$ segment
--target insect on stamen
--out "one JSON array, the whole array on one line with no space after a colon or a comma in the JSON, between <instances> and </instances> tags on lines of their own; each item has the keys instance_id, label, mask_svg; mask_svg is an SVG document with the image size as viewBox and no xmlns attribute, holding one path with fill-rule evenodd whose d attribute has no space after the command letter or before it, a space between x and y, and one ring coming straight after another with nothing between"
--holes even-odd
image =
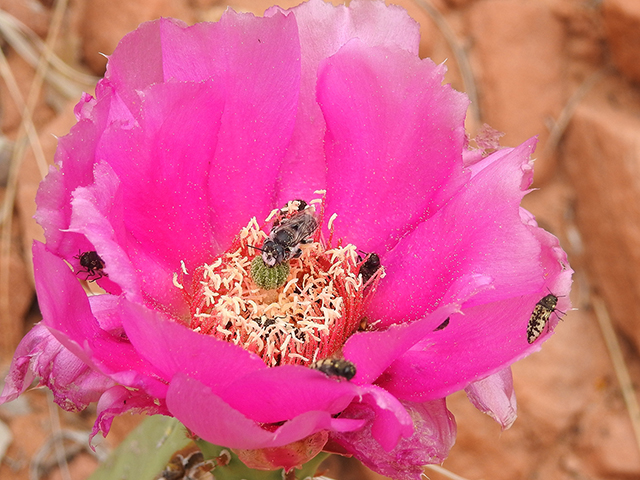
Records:
<instances>
[{"instance_id":1,"label":"insect on stamen","mask_svg":"<svg viewBox=\"0 0 640 480\"><path fill-rule=\"evenodd\" d=\"M355 365L335 358L346 339L358 330L364 303L375 293L375 281L385 271L381 266L365 289L359 272L367 257L358 260L357 246L349 244L331 248L321 240L319 232L324 204L319 209L310 202L293 200L275 212L270 232L266 233L254 220L241 230L227 251L195 268L190 266L188 279L181 264L174 277L174 286L180 290L189 304L191 316L189 327L193 330L242 347L260 356L268 367L289 364L311 366L337 380L347 381L355 376ZM184 284L189 279L192 285Z\"/></svg>"},{"instance_id":2,"label":"insect on stamen","mask_svg":"<svg viewBox=\"0 0 640 480\"><path fill-rule=\"evenodd\" d=\"M319 225L314 213L314 209L303 200L295 200L290 202L281 210L267 239L260 250L265 265L272 268L289 260L300 256L301 252L300 245L310 242Z\"/></svg>"}]
</instances>

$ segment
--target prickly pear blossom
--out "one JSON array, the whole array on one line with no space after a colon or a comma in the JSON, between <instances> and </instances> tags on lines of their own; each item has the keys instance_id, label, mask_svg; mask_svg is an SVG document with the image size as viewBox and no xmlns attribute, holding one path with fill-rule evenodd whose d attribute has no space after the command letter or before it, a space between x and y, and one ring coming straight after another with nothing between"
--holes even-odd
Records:
<instances>
[{"instance_id":1,"label":"prickly pear blossom","mask_svg":"<svg viewBox=\"0 0 640 480\"><path fill-rule=\"evenodd\" d=\"M66 410L79 410L96 401L99 413L93 432L108 433L113 417L131 411L175 416L200 438L233 449L263 468L292 468L323 449L353 455L378 472L399 479L419 479L423 464L443 462L455 440L456 424L444 401L447 395L465 388L473 404L507 428L516 419L510 364L540 348L559 322L553 311L540 337L529 345L526 328L538 301L550 293L558 297L557 310L568 311L571 271L556 238L541 229L520 203L532 180L531 156L536 139L491 153L469 148L463 124L468 98L442 83L445 67L418 57L419 27L402 9L377 2L353 0L348 8L313 0L290 10L269 9L262 19L228 10L219 22L190 26L169 18L143 24L119 43L93 96L85 95L75 108L78 122L59 143L55 164L37 192L38 218L47 240L33 245L36 285L43 319L18 347L0 402L15 399L37 376ZM79 280L95 281L105 293L87 296ZM302 445L293 456L278 447Z\"/></svg>"}]
</instances>

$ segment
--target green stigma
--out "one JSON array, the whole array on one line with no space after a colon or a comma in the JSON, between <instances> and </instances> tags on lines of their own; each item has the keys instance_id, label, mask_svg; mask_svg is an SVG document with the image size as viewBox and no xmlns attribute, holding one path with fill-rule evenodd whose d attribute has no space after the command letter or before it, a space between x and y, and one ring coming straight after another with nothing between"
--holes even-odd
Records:
<instances>
[{"instance_id":1,"label":"green stigma","mask_svg":"<svg viewBox=\"0 0 640 480\"><path fill-rule=\"evenodd\" d=\"M272 267L266 265L261 255L257 255L251 263L251 276L256 285L262 289L269 290L279 288L285 284L290 272L289 262L286 261Z\"/></svg>"}]
</instances>

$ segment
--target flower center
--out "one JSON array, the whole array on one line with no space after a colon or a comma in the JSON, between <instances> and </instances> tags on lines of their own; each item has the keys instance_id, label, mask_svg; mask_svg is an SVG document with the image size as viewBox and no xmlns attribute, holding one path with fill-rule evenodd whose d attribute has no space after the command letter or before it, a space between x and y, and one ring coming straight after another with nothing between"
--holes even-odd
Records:
<instances>
[{"instance_id":1,"label":"flower center","mask_svg":"<svg viewBox=\"0 0 640 480\"><path fill-rule=\"evenodd\" d=\"M330 247L321 240L320 229L314 228L309 238L296 242L278 240L282 230L291 226L301 213L290 210L291 201L288 208L276 211L274 224L269 234L262 230L254 218L242 229L228 250L217 257L212 263L199 266L193 273L191 288L183 290L189 303L191 316L189 327L195 331L233 343L261 356L268 366L291 364L309 365L319 360L338 354L348 337L361 328L363 306L383 272L381 268L370 275L371 263L367 254L359 255L355 245ZM267 263L272 260L266 246L271 239L286 252L278 257L273 268ZM275 283L265 282L263 276L283 276ZM312 207L305 207L305 215L316 215ZM173 283L182 288L175 274Z\"/></svg>"}]
</instances>

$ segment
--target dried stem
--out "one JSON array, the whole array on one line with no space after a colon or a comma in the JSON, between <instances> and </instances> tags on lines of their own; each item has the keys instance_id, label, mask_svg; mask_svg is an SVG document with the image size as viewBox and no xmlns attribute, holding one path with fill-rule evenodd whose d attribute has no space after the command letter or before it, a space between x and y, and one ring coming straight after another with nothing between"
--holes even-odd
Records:
<instances>
[{"instance_id":1,"label":"dried stem","mask_svg":"<svg viewBox=\"0 0 640 480\"><path fill-rule=\"evenodd\" d=\"M413 0L415 4L426 12L432 19L444 37L451 49L458 66L462 79L465 91L470 100L470 115L474 123L478 126L482 125L482 119L478 101L477 89L474 75L466 52L458 40L456 35L444 16L427 0Z\"/></svg>"},{"instance_id":2,"label":"dried stem","mask_svg":"<svg viewBox=\"0 0 640 480\"><path fill-rule=\"evenodd\" d=\"M27 136L25 140L20 130L19 138L22 137L19 143L24 143L27 139L32 146L36 160L42 176L46 175L47 171L47 162L32 119L32 111L29 110L21 93L15 78L4 53L0 49L0 74L5 82L11 97L18 109L22 111L22 127ZM8 198L14 198L21 159L14 152L11 160L11 168L9 176L7 194ZM4 223L5 219L11 214L11 210L7 210L8 206L13 206L12 202L5 202L0 219L0 223Z\"/></svg>"},{"instance_id":3,"label":"dried stem","mask_svg":"<svg viewBox=\"0 0 640 480\"><path fill-rule=\"evenodd\" d=\"M597 319L617 377L620 384L622 394L630 417L638 448L640 451L640 409L631 378L623 356L617 336L613 326L604 301L599 296L593 295L592 301Z\"/></svg>"},{"instance_id":4,"label":"dried stem","mask_svg":"<svg viewBox=\"0 0 640 480\"><path fill-rule=\"evenodd\" d=\"M10 46L28 63L36 69L40 61L40 55L45 49L45 43L30 28L8 13L0 10L0 33ZM48 60L52 68L45 72L46 81L67 98L75 98L79 96L82 90L81 85L92 87L98 81L97 77L83 73L71 67L51 51Z\"/></svg>"},{"instance_id":5,"label":"dried stem","mask_svg":"<svg viewBox=\"0 0 640 480\"><path fill-rule=\"evenodd\" d=\"M59 0L56 4L44 49L30 89L28 97L22 110L22 121L18 133L18 140L13 151L9 172L8 183L3 206L2 230L0 238L0 325L4 331L1 340L5 347L14 348L17 341L20 337L21 327L17 319L10 318L10 281L11 241L13 222L13 213L19 173L27 146L25 134L30 141L42 176L46 175L48 169L44 155L33 125L32 116L38 100L55 42L59 34L64 14L67 4L67 0ZM7 79L13 77L3 56L3 64ZM15 96L17 84L13 78L14 87L10 89Z\"/></svg>"},{"instance_id":6,"label":"dried stem","mask_svg":"<svg viewBox=\"0 0 640 480\"><path fill-rule=\"evenodd\" d=\"M541 157L546 157L555 152L574 114L577 107L591 89L591 88L605 77L609 70L607 67L594 73L585 80L580 86L571 96L566 103L551 130L550 134L543 151Z\"/></svg>"},{"instance_id":7,"label":"dried stem","mask_svg":"<svg viewBox=\"0 0 640 480\"><path fill-rule=\"evenodd\" d=\"M443 476L449 479L454 480L467 480L466 478L458 475L440 466L436 465L427 465L426 468L438 473ZM427 478L426 474L423 474L424 477Z\"/></svg>"},{"instance_id":8,"label":"dried stem","mask_svg":"<svg viewBox=\"0 0 640 480\"><path fill-rule=\"evenodd\" d=\"M52 393L48 390L47 395L47 401L49 409L49 413L51 424L51 428L54 435L54 449L57 462L63 480L71 480L68 463L66 458L65 447L59 434L61 429L59 414L57 407L54 402Z\"/></svg>"}]
</instances>

